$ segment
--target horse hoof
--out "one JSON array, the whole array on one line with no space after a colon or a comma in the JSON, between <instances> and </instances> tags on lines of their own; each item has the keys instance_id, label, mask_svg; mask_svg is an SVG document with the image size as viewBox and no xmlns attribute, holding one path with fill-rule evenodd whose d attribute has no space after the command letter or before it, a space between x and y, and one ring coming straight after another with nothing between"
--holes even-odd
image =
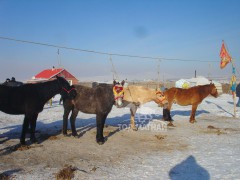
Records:
<instances>
[{"instance_id":1,"label":"horse hoof","mask_svg":"<svg viewBox=\"0 0 240 180\"><path fill-rule=\"evenodd\" d=\"M76 133L72 133L73 138L74 137L78 137L78 134Z\"/></svg>"},{"instance_id":2,"label":"horse hoof","mask_svg":"<svg viewBox=\"0 0 240 180\"><path fill-rule=\"evenodd\" d=\"M97 140L97 143L100 145L102 145L106 142L107 138L102 138L104 139Z\"/></svg>"},{"instance_id":3,"label":"horse hoof","mask_svg":"<svg viewBox=\"0 0 240 180\"><path fill-rule=\"evenodd\" d=\"M197 121L193 120L190 120L189 122L193 124L193 123Z\"/></svg>"},{"instance_id":4,"label":"horse hoof","mask_svg":"<svg viewBox=\"0 0 240 180\"><path fill-rule=\"evenodd\" d=\"M72 135L72 137L76 139L80 137L77 135Z\"/></svg>"},{"instance_id":5,"label":"horse hoof","mask_svg":"<svg viewBox=\"0 0 240 180\"><path fill-rule=\"evenodd\" d=\"M134 131L138 131L138 129L135 125L135 127L131 127L132 130Z\"/></svg>"},{"instance_id":6,"label":"horse hoof","mask_svg":"<svg viewBox=\"0 0 240 180\"><path fill-rule=\"evenodd\" d=\"M171 119L163 118L162 120L171 122L175 120Z\"/></svg>"},{"instance_id":7,"label":"horse hoof","mask_svg":"<svg viewBox=\"0 0 240 180\"><path fill-rule=\"evenodd\" d=\"M167 125L167 126L172 127L177 127L171 122L170 121Z\"/></svg>"},{"instance_id":8,"label":"horse hoof","mask_svg":"<svg viewBox=\"0 0 240 180\"><path fill-rule=\"evenodd\" d=\"M102 145L106 142L102 142L101 141L97 142L99 145Z\"/></svg>"},{"instance_id":9,"label":"horse hoof","mask_svg":"<svg viewBox=\"0 0 240 180\"><path fill-rule=\"evenodd\" d=\"M30 141L34 144L38 144L38 142L36 138L34 137L35 138L31 138Z\"/></svg>"},{"instance_id":10,"label":"horse hoof","mask_svg":"<svg viewBox=\"0 0 240 180\"><path fill-rule=\"evenodd\" d=\"M26 145L26 144L25 140L21 140L20 143L22 145Z\"/></svg>"}]
</instances>

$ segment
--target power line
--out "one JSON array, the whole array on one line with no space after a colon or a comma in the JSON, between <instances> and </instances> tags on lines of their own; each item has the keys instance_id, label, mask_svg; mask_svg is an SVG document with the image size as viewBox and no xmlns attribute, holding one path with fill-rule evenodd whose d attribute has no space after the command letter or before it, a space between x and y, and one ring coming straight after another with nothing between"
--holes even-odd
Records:
<instances>
[{"instance_id":1,"label":"power line","mask_svg":"<svg viewBox=\"0 0 240 180\"><path fill-rule=\"evenodd\" d=\"M5 40L13 41L22 43L26 43L31 44L45 46L57 48L62 49L64 49L78 51L90 53L92 53L104 55L114 56L125 57L133 58L148 59L157 60L174 61L184 61L201 62L220 62L218 61L200 60L189 59L171 58L156 57L146 56L132 55L122 54L114 53L102 52L98 51L90 50L83 49L70 47L57 45L46 43L37 42L25 40L22 40L8 37L4 37L0 36L0 39Z\"/></svg>"}]
</instances>

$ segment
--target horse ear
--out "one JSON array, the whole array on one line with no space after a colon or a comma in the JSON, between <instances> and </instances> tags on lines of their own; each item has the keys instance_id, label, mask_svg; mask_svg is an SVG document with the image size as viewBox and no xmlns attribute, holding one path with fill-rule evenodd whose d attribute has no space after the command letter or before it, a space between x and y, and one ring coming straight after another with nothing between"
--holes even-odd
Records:
<instances>
[{"instance_id":1,"label":"horse ear","mask_svg":"<svg viewBox=\"0 0 240 180\"><path fill-rule=\"evenodd\" d=\"M114 79L113 84L114 85L116 85L116 81Z\"/></svg>"}]
</instances>

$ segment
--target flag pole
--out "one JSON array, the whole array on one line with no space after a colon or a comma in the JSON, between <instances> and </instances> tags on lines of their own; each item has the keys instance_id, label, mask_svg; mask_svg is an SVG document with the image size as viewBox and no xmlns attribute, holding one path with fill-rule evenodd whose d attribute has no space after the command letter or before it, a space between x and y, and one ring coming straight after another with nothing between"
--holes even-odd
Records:
<instances>
[{"instance_id":1,"label":"flag pole","mask_svg":"<svg viewBox=\"0 0 240 180\"><path fill-rule=\"evenodd\" d=\"M221 69L225 67L230 61L232 65L232 76L230 84L231 84L231 88L230 88L232 92L234 105L234 118L236 118L236 71L234 63L234 59L232 58L228 52L228 48L226 47L225 46L224 40L222 40L222 46L220 52L221 61L220 65Z\"/></svg>"},{"instance_id":2,"label":"flag pole","mask_svg":"<svg viewBox=\"0 0 240 180\"><path fill-rule=\"evenodd\" d=\"M232 92L233 94L234 109L234 118L236 118L236 87L237 86L231 85L235 87L232 88L234 88ZM234 59L233 58L231 62L232 62L233 73L232 76L235 76L235 84L236 82L236 78L235 71L236 71L234 63ZM232 83L234 83L233 81Z\"/></svg>"}]
</instances>

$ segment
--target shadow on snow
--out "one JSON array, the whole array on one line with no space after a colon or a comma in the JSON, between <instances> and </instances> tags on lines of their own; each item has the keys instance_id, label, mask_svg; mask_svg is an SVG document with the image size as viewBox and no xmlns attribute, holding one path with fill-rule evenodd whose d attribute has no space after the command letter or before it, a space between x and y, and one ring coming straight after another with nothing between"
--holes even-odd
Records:
<instances>
[{"instance_id":1,"label":"shadow on snow","mask_svg":"<svg viewBox=\"0 0 240 180\"><path fill-rule=\"evenodd\" d=\"M194 156L191 155L185 160L173 167L169 172L169 176L171 180L186 179L203 180L208 180L210 179L210 175L208 171L204 168L198 164Z\"/></svg>"},{"instance_id":2,"label":"shadow on snow","mask_svg":"<svg viewBox=\"0 0 240 180\"><path fill-rule=\"evenodd\" d=\"M52 136L56 136L61 134L63 121L62 119L47 123L45 123L40 120L37 120L36 131L36 135L37 139L40 144ZM110 132L106 137L107 138L124 129L124 128L131 127L130 126L130 113L126 114L121 115L123 116L107 117L106 122L106 126L112 126L117 128L115 130ZM7 131L1 134L0 135L0 144L2 144L12 139L19 139L22 129L22 124L17 124L19 125L8 126L1 128L0 127L0 131L6 130L4 131ZM78 138L82 137L83 135L92 129L96 128L96 117L91 117L93 118L86 118L88 119L81 118L77 118L76 121L76 126L78 134ZM162 119L162 115L150 114L143 114L137 113L135 119L135 123L144 126L148 124L154 119ZM16 150L16 143L15 145L6 147L2 149L0 149L0 155L5 155L10 153ZM30 135L28 132L26 136L27 140L26 143L30 145ZM70 122L68 119L68 129L70 129ZM71 133L69 133L68 136L71 136ZM125 127L123 128L119 128L121 127ZM80 115L81 117L81 112Z\"/></svg>"}]
</instances>

